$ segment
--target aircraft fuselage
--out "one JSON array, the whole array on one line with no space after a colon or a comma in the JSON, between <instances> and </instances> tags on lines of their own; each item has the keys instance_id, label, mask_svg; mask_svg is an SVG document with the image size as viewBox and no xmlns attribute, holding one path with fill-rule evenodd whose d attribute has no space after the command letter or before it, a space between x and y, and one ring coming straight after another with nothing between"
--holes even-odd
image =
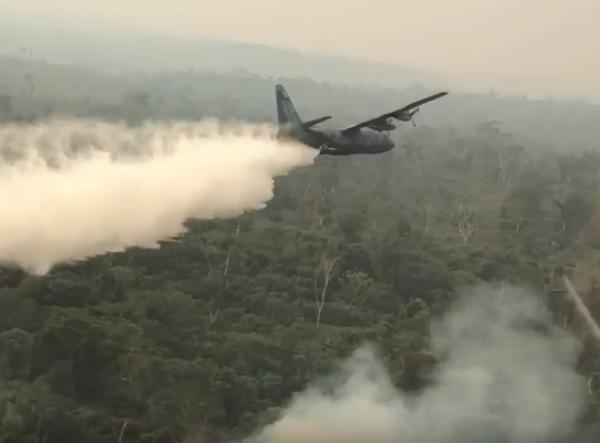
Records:
<instances>
[{"instance_id":1,"label":"aircraft fuselage","mask_svg":"<svg viewBox=\"0 0 600 443\"><path fill-rule=\"evenodd\" d=\"M362 129L350 134L345 134L340 131L332 129L319 129L292 128L288 129L281 129L278 134L278 138L290 138L304 144L320 150L322 155L342 155L365 154L374 154L383 153L391 150L396 146L388 134L368 129Z\"/></svg>"}]
</instances>

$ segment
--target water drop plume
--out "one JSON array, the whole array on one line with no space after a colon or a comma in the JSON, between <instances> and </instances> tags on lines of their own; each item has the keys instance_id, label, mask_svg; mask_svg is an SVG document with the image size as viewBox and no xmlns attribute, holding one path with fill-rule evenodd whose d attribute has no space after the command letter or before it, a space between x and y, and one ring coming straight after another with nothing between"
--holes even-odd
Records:
<instances>
[{"instance_id":1,"label":"water drop plume","mask_svg":"<svg viewBox=\"0 0 600 443\"><path fill-rule=\"evenodd\" d=\"M104 122L75 120L54 120L31 124L0 125L0 261L17 265L34 274L45 274L57 263L70 262L109 252L121 251L128 247L158 247L158 242L185 232L184 222L189 218L208 219L234 217L246 211L261 209L273 194L274 178L288 173L296 167L312 164L316 151L299 145L276 141L273 128L266 125L222 125L215 121L196 123L147 123L135 127Z\"/></svg>"}]
</instances>

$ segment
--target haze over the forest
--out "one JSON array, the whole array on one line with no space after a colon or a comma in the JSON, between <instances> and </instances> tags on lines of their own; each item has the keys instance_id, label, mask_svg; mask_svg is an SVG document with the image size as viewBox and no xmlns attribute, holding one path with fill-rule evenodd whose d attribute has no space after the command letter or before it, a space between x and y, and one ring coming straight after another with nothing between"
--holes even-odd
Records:
<instances>
[{"instance_id":1,"label":"haze over the forest","mask_svg":"<svg viewBox=\"0 0 600 443\"><path fill-rule=\"evenodd\" d=\"M147 2L139 0L120 1L108 0L94 4L70 0L6 0L0 10L5 25L28 25L35 28L48 23L59 28L77 26L83 29L112 33L119 31L186 37L258 43L321 54L342 55L406 66L418 71L429 72L455 89L486 91L491 88L503 93L540 97L583 98L600 101L600 62L592 55L600 52L600 32L595 23L600 11L600 3L594 0L530 0L524 3L516 0L493 0L482 2L471 0L400 2L396 0L378 0L366 3L335 0L320 2L309 0L291 3L272 0L205 2L181 0ZM4 44L20 44L4 34Z\"/></svg>"}]
</instances>

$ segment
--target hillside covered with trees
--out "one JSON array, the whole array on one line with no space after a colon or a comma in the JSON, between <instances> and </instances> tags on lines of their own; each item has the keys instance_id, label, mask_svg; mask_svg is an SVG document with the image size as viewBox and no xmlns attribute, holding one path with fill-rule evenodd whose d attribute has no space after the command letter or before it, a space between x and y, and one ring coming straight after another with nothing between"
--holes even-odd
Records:
<instances>
[{"instance_id":1,"label":"hillside covered with trees","mask_svg":"<svg viewBox=\"0 0 600 443\"><path fill-rule=\"evenodd\" d=\"M562 271L570 275L595 316L600 319L600 223L598 184L600 153L591 147L600 111L591 105L533 103L479 96L461 96L422 112L416 128L406 127L397 133L398 149L381 156L342 158L319 157L314 165L277 179L274 196L266 208L230 220L188 221L188 232L156 249L133 249L59 267L40 278L6 266L0 273L0 442L34 443L177 442L202 434L210 442L243 436L272 419L291 397L366 340L380 345L397 387L409 392L419 392L437 363L428 346L429 322L448 308L464 286L479 282L524 285L546 296L558 324L584 339L578 370L591 381L584 423L600 421L600 392L594 388L600 368L598 349L572 307L557 290ZM253 75L182 72L109 76L75 68L3 58L0 62L0 118L4 123L34 120L52 115L70 115L136 122L145 120L218 118L259 122L274 120L273 80ZM420 94L421 90L392 91L334 86L305 79L285 79L285 83L306 117L334 113L338 122L356 120Z\"/></svg>"},{"instance_id":2,"label":"hillside covered with trees","mask_svg":"<svg viewBox=\"0 0 600 443\"><path fill-rule=\"evenodd\" d=\"M262 76L247 70L220 72L215 68L202 70L188 69L138 70L115 74L69 64L55 64L42 60L0 55L0 121L39 119L49 115L70 115L133 122L144 120L196 120L209 117L225 120L275 121L274 85L283 82L304 119L333 114L332 125L345 125L394 109L438 90L414 82L407 86L385 87L360 82L345 84L313 80L308 77L278 75ZM419 124L450 128L460 132L470 130L481 123L498 122L530 147L539 146L570 150L595 149L600 136L597 122L600 118L600 105L583 102L564 102L552 100L530 100L520 97L499 97L492 93L484 95L450 91L450 95L423 110L414 120Z\"/></svg>"}]
</instances>

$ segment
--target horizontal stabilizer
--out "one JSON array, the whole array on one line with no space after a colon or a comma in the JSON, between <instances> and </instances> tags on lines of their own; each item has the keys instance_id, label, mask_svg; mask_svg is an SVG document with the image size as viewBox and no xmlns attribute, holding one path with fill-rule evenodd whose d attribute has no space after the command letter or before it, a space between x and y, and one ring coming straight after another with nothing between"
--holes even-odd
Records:
<instances>
[{"instance_id":1,"label":"horizontal stabilizer","mask_svg":"<svg viewBox=\"0 0 600 443\"><path fill-rule=\"evenodd\" d=\"M302 125L304 128L308 128L316 125L324 121L328 120L332 118L332 116L325 116L319 118L302 123Z\"/></svg>"}]
</instances>

